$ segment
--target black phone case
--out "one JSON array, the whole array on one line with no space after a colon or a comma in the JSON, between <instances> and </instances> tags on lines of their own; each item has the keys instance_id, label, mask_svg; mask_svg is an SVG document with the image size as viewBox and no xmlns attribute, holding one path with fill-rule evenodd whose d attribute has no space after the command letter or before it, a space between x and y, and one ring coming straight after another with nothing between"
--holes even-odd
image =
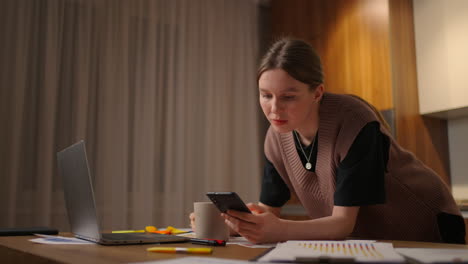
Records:
<instances>
[{"instance_id":1,"label":"black phone case","mask_svg":"<svg viewBox=\"0 0 468 264\"><path fill-rule=\"evenodd\" d=\"M58 234L58 230L53 228L45 227L24 227L22 228L0 228L0 236L26 236L35 234L39 234L54 235Z\"/></svg>"},{"instance_id":2,"label":"black phone case","mask_svg":"<svg viewBox=\"0 0 468 264\"><path fill-rule=\"evenodd\" d=\"M209 192L206 194L210 199L217 207L220 211L224 213L228 210L235 210L243 212L251 213L251 212L239 196L234 192Z\"/></svg>"}]
</instances>

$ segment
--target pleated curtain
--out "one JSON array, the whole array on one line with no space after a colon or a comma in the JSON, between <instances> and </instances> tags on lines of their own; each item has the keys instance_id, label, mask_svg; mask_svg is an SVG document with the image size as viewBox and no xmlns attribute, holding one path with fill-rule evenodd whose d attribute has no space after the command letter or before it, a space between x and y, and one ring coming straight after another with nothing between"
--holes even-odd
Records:
<instances>
[{"instance_id":1,"label":"pleated curtain","mask_svg":"<svg viewBox=\"0 0 468 264\"><path fill-rule=\"evenodd\" d=\"M0 8L0 227L49 225L68 232L69 226L64 200L61 178L57 171L56 152L82 139L85 141L101 226L106 229L142 228L146 225L187 227L194 201L207 201L205 191L236 191L247 201L258 201L260 185L263 140L260 136L256 76L258 58L257 5L251 0L1 0Z\"/></svg>"}]
</instances>

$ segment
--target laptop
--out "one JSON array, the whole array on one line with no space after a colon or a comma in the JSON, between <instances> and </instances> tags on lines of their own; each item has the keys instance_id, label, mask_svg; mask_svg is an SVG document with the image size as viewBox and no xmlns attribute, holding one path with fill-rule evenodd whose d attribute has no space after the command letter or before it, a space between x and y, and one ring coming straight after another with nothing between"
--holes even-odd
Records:
<instances>
[{"instance_id":1,"label":"laptop","mask_svg":"<svg viewBox=\"0 0 468 264\"><path fill-rule=\"evenodd\" d=\"M85 143L83 140L57 153L58 165L59 173L63 179L63 186L67 211L70 223L71 230L75 237L105 245L137 244L148 243L168 243L185 242L191 239L179 236L150 233L102 233L100 228L91 177L86 154Z\"/></svg>"}]
</instances>

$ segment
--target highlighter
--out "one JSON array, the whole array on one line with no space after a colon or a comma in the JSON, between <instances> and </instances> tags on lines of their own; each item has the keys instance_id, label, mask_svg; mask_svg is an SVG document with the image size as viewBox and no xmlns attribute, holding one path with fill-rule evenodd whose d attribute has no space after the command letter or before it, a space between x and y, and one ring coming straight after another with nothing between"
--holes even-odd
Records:
<instances>
[{"instance_id":1,"label":"highlighter","mask_svg":"<svg viewBox=\"0 0 468 264\"><path fill-rule=\"evenodd\" d=\"M167 253L182 253L201 254L211 254L213 250L212 248L191 248L173 247L152 247L147 249L148 252Z\"/></svg>"}]
</instances>

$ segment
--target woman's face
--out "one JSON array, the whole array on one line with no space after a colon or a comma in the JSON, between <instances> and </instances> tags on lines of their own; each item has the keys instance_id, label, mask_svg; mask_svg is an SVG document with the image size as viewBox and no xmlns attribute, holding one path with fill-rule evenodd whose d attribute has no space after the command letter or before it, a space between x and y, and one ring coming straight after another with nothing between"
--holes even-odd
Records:
<instances>
[{"instance_id":1,"label":"woman's face","mask_svg":"<svg viewBox=\"0 0 468 264\"><path fill-rule=\"evenodd\" d=\"M265 115L275 130L281 133L289 132L293 130L298 130L305 129L314 123L314 118L317 118L317 114L318 108L316 92L311 90L308 85L295 79L282 69L273 69L264 72L259 79L260 104Z\"/></svg>"}]
</instances>

